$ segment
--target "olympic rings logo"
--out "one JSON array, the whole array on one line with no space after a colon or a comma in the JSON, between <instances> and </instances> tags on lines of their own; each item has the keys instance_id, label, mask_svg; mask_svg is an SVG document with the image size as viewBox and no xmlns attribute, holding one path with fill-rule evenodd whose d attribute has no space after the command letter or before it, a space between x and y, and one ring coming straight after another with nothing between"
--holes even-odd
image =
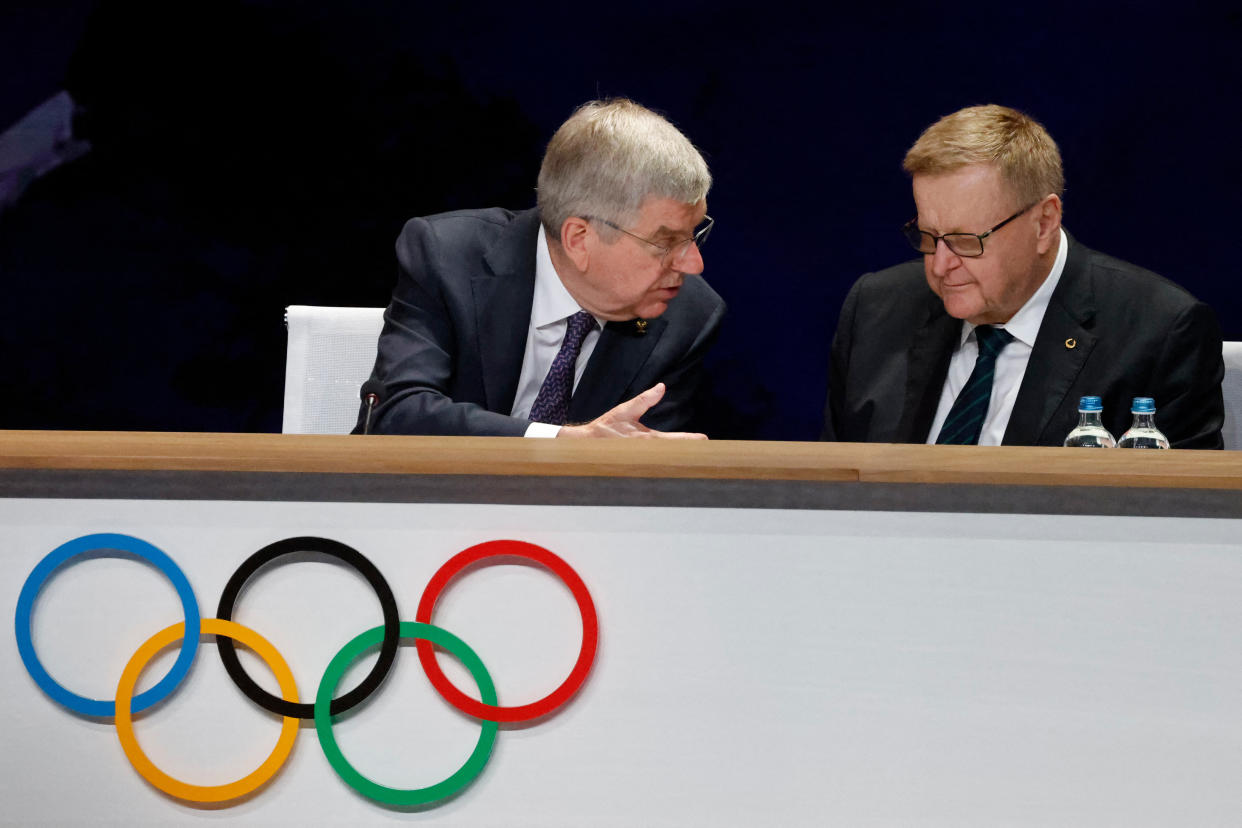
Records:
<instances>
[{"instance_id":1,"label":"olympic rings logo","mask_svg":"<svg viewBox=\"0 0 1242 828\"><path fill-rule=\"evenodd\" d=\"M295 537L272 543L250 556L230 577L221 596L216 618L202 618L188 578L166 553L142 539L122 534L103 533L78 537L53 550L30 572L19 595L15 623L18 650L25 667L42 692L79 715L113 718L122 748L137 772L157 789L173 797L194 803L224 803L244 797L271 780L290 755L302 720L313 720L320 744L332 768L348 785L376 802L403 807L432 805L457 793L483 772L501 723L527 722L547 716L565 704L582 686L592 666L598 643L598 623L593 600L578 574L558 556L537 545L515 540L497 540L475 545L455 555L434 574L423 593L413 622L400 621L395 599L384 577L364 555L342 543L321 537ZM185 619L160 631L140 646L121 673L115 700L90 699L73 693L54 680L42 666L30 636L34 600L55 572L89 554L95 557L137 557L155 566L174 584ZM515 706L499 706L495 685L479 657L459 637L431 623L435 604L448 585L467 568L513 558L534 562L558 576L571 591L584 624L581 650L569 676L552 692L536 702ZM169 697L185 678L196 655L201 632L213 635L228 676L249 699L284 718L275 749L258 768L235 782L209 786L190 784L164 773L147 758L134 735L133 716ZM401 638L414 639L419 661L435 689L449 704L481 722L481 733L474 749L464 764L442 782L423 788L398 789L380 785L355 770L340 750L332 730L333 717L353 708L377 690L390 670ZM356 569L370 584L380 602L384 623L357 635L333 657L320 681L313 703L301 703L291 670L278 651L258 633L231 620L240 591L258 570L282 557L299 552L319 552ZM250 648L274 673L282 696L270 695L247 675L235 651L235 640ZM448 651L464 665L476 683L481 701L476 701L453 685L439 666L433 645ZM133 695L140 674L157 653L179 641L180 651L168 673L149 690ZM369 649L379 645L377 663L356 687L338 696L334 695L347 669Z\"/></svg>"}]
</instances>

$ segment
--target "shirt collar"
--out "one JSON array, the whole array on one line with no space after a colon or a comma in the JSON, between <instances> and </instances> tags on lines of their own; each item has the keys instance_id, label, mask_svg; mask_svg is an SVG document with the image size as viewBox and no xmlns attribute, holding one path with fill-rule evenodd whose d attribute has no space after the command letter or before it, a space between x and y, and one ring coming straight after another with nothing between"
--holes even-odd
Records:
<instances>
[{"instance_id":1,"label":"shirt collar","mask_svg":"<svg viewBox=\"0 0 1242 828\"><path fill-rule=\"evenodd\" d=\"M531 313L531 325L535 328L540 328L562 321L582 309L565 287L556 271L550 256L549 244L544 227L540 223L537 239L535 282Z\"/></svg>"},{"instance_id":2,"label":"shirt collar","mask_svg":"<svg viewBox=\"0 0 1242 828\"><path fill-rule=\"evenodd\" d=\"M1033 347L1052 295L1061 277L1067 260L1069 240L1064 230L1059 228L1059 245L1053 266L1042 284L1009 321L998 327L1002 327L1016 339L1029 347ZM976 326L967 322L963 327L960 344L964 344Z\"/></svg>"}]
</instances>

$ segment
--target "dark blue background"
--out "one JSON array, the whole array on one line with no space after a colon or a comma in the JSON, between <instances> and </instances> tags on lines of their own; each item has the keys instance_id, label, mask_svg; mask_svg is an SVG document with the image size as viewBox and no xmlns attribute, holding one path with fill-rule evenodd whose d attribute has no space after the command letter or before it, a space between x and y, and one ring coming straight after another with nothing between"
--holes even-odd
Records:
<instances>
[{"instance_id":1,"label":"dark blue background","mask_svg":"<svg viewBox=\"0 0 1242 828\"><path fill-rule=\"evenodd\" d=\"M182 4L123 2L90 3L10 3L0 19L0 126L67 86L86 107L80 127L95 150L40 180L0 220L0 269L9 303L0 316L2 427L278 431L283 377L282 307L291 303L385 305L394 275L392 242L406 217L461 207L530 206L542 143L577 104L598 96L626 95L665 113L705 152L716 179L708 204L718 224L706 252L707 274L731 310L710 363L702 428L718 438L813 439L819 431L830 341L844 293L860 274L910 258L897 230L914 212L900 158L927 123L966 104L997 102L1023 109L1043 122L1061 146L1066 169L1065 225L1085 244L1163 273L1215 307L1226 339L1242 339L1238 257L1242 171L1242 10L1237 3L890 5L836 10L791 4L557 5L481 3L447 6L383 0L350 3L201 0Z\"/></svg>"}]
</instances>

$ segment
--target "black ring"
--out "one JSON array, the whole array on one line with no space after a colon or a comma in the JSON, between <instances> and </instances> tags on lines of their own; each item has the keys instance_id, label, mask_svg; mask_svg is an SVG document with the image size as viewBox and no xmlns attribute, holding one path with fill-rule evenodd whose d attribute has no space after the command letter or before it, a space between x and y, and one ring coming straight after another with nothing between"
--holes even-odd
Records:
<instances>
[{"instance_id":1,"label":"black ring","mask_svg":"<svg viewBox=\"0 0 1242 828\"><path fill-rule=\"evenodd\" d=\"M400 637L400 624L395 598L388 584L374 564L353 548L334 540L309 536L289 538L270 544L252 555L235 571L224 588L217 612L217 619L229 620L241 588L258 569L281 555L305 551L319 552L340 560L356 569L370 584L380 601L384 622L384 633L378 658L369 674L352 690L332 700L329 709L332 715L340 714L356 706L376 690L386 677L395 659ZM217 635L217 647L226 670L239 689L253 701L267 710L283 716L309 720L314 719L314 704L290 702L268 693L250 678L240 663L232 639Z\"/></svg>"}]
</instances>

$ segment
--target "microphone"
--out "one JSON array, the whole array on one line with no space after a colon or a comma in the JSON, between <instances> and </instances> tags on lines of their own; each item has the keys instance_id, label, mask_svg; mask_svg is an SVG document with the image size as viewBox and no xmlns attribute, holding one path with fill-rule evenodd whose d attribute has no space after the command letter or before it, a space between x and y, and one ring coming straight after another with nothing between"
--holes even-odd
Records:
<instances>
[{"instance_id":1,"label":"microphone","mask_svg":"<svg viewBox=\"0 0 1242 828\"><path fill-rule=\"evenodd\" d=\"M381 396L384 390L384 384L378 379L368 379L361 387L360 393L361 399L366 404L366 412L364 422L363 435L369 434L370 421L374 409L381 401Z\"/></svg>"}]
</instances>

